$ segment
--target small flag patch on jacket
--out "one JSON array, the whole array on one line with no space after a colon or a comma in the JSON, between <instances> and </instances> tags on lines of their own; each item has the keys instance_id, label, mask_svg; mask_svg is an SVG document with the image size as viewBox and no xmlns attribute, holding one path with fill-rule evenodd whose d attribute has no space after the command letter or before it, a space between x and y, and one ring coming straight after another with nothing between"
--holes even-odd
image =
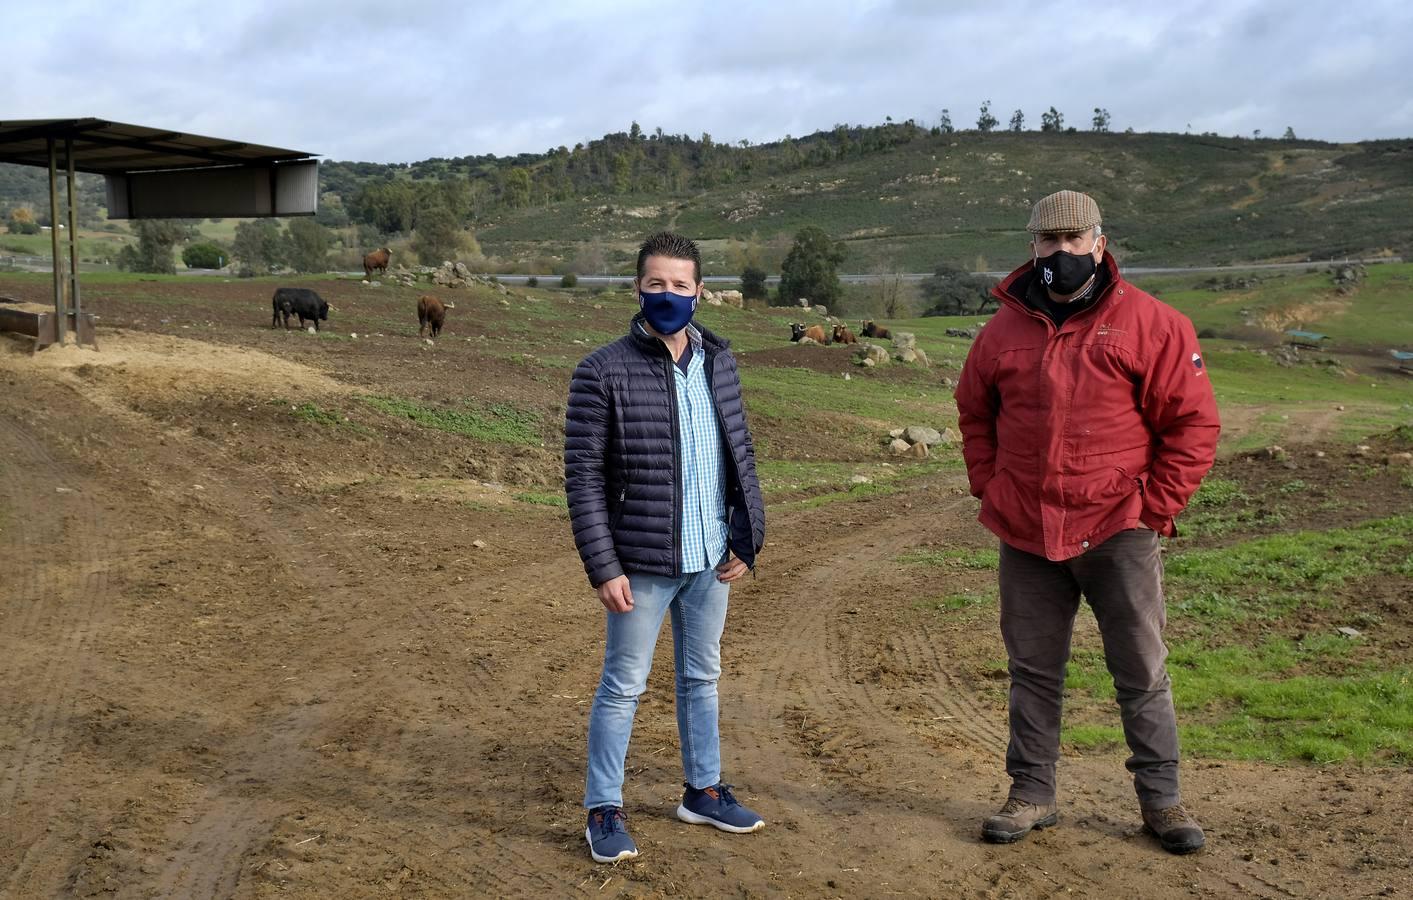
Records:
<instances>
[{"instance_id":1,"label":"small flag patch on jacket","mask_svg":"<svg viewBox=\"0 0 1413 900\"><path fill-rule=\"evenodd\" d=\"M1200 372L1204 367L1204 364L1202 358L1199 353L1194 352L1191 357L1191 361L1195 369Z\"/></svg>"}]
</instances>

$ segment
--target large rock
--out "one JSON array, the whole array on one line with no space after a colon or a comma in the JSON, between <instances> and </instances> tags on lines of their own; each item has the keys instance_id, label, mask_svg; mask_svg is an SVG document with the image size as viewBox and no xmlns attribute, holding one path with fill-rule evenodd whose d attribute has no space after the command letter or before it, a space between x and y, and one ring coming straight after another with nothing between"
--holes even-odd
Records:
<instances>
[{"instance_id":1,"label":"large rock","mask_svg":"<svg viewBox=\"0 0 1413 900\"><path fill-rule=\"evenodd\" d=\"M719 294L710 290L703 290L702 300L709 305L718 306L722 305L723 302Z\"/></svg>"},{"instance_id":2,"label":"large rock","mask_svg":"<svg viewBox=\"0 0 1413 900\"><path fill-rule=\"evenodd\" d=\"M744 299L742 293L737 290L722 291L717 293L719 303L736 308L743 308Z\"/></svg>"},{"instance_id":3,"label":"large rock","mask_svg":"<svg viewBox=\"0 0 1413 900\"><path fill-rule=\"evenodd\" d=\"M912 445L907 441L901 438L896 438L891 441L888 448L896 455L902 455L907 454L910 450Z\"/></svg>"},{"instance_id":4,"label":"large rock","mask_svg":"<svg viewBox=\"0 0 1413 900\"><path fill-rule=\"evenodd\" d=\"M871 343L864 342L857 345L853 353L857 364L874 366L884 364L889 361L889 353L883 346Z\"/></svg>"},{"instance_id":5,"label":"large rock","mask_svg":"<svg viewBox=\"0 0 1413 900\"><path fill-rule=\"evenodd\" d=\"M893 332L892 337L893 347L895 351L902 351L916 348L916 338L914 333L906 332Z\"/></svg>"},{"instance_id":6,"label":"large rock","mask_svg":"<svg viewBox=\"0 0 1413 900\"><path fill-rule=\"evenodd\" d=\"M905 429L903 438L911 444L921 443L931 445L940 443L943 435L937 430L928 426L912 425Z\"/></svg>"},{"instance_id":7,"label":"large rock","mask_svg":"<svg viewBox=\"0 0 1413 900\"><path fill-rule=\"evenodd\" d=\"M973 339L977 337L979 332L979 328L947 328L944 332L946 336Z\"/></svg>"}]
</instances>

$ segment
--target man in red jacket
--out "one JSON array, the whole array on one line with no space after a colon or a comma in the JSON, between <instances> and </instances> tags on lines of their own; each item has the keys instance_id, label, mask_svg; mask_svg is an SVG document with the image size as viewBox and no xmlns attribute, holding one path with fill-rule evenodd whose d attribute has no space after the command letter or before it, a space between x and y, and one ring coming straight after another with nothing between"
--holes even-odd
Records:
<instances>
[{"instance_id":1,"label":"man in red jacket","mask_svg":"<svg viewBox=\"0 0 1413 900\"><path fill-rule=\"evenodd\" d=\"M956 394L971 492L982 501L979 520L1000 538L1000 623L1010 663L1010 741L1005 760L1012 784L1006 804L983 824L983 837L1004 844L1057 822L1055 767L1058 758L1062 693L1074 620L1082 594L1094 611L1114 682L1144 824L1170 853L1188 853L1203 847L1203 831L1181 804L1178 780L1178 738L1162 633L1165 617L1159 539L1175 534L1174 523L1214 460L1219 423L1212 387L1190 320L1124 280L1106 246L1097 203L1086 194L1062 190L1037 202L1027 229L1033 236L1033 259L1006 277L992 292L1002 305L971 347Z\"/></svg>"}]
</instances>

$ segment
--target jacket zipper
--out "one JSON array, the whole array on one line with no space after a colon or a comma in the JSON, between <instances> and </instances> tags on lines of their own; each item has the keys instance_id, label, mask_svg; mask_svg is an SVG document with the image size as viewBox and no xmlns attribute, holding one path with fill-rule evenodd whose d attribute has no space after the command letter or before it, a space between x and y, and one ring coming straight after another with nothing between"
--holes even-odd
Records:
<instances>
[{"instance_id":1,"label":"jacket zipper","mask_svg":"<svg viewBox=\"0 0 1413 900\"><path fill-rule=\"evenodd\" d=\"M734 447L730 439L728 430L719 406L714 379L714 359L707 355L709 385L713 408L724 445L723 454L729 460L732 476L744 510L747 516L750 532L748 537L753 549L753 563L751 568L754 575L754 522L752 512L745 493L744 484L734 454ZM731 512L728 505L728 548L729 550Z\"/></svg>"},{"instance_id":2,"label":"jacket zipper","mask_svg":"<svg viewBox=\"0 0 1413 900\"><path fill-rule=\"evenodd\" d=\"M681 532L681 505L682 478L680 452L680 424L673 369L675 364L670 353L664 345L665 374L671 417L672 432L671 436L674 490L673 497L673 527L671 539L673 558L673 577L681 579L681 550L679 544L679 536Z\"/></svg>"}]
</instances>

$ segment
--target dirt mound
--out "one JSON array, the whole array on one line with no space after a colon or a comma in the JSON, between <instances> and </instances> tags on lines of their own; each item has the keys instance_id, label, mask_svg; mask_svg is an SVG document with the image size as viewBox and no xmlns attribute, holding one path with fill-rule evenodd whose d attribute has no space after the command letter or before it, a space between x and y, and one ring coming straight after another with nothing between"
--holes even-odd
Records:
<instances>
[{"instance_id":1,"label":"dirt mound","mask_svg":"<svg viewBox=\"0 0 1413 900\"><path fill-rule=\"evenodd\" d=\"M0 369L74 376L88 382L119 382L126 393L151 393L227 391L233 388L248 393L263 394L286 392L295 384L302 395L346 393L347 388L315 368L257 350L210 343L175 336L117 329L102 331L99 350L69 344L30 354L26 341L12 340L0 344Z\"/></svg>"}]
</instances>

